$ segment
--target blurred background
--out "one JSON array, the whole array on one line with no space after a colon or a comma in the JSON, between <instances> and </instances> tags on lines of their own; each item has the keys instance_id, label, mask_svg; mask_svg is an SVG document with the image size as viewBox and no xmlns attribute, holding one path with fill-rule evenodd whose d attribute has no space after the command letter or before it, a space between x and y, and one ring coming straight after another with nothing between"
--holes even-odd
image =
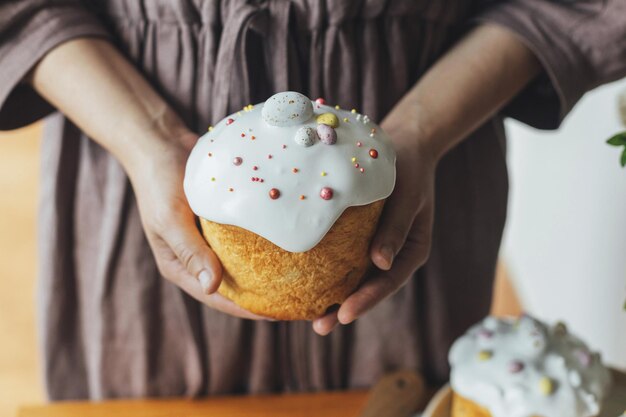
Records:
<instances>
[{"instance_id":1,"label":"blurred background","mask_svg":"<svg viewBox=\"0 0 626 417\"><path fill-rule=\"evenodd\" d=\"M626 294L626 170L619 167L619 150L605 144L606 139L624 128L620 123L617 107L617 94L626 91L626 80L600 88L584 97L558 132L540 132L508 120L511 190L509 216L496 283L493 311L497 314L518 314L522 309L549 321L564 320L574 332L588 340L594 349L599 349L610 365L626 369L626 313L622 309ZM39 150L41 123L0 135L0 336L0 416L11 415L18 405L43 402L44 396L40 378L35 326L36 218Z\"/></svg>"}]
</instances>

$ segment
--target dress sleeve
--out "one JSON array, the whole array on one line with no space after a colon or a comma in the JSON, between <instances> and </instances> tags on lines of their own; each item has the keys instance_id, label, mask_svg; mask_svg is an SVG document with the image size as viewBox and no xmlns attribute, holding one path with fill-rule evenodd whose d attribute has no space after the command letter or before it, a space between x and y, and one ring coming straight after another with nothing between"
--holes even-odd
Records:
<instances>
[{"instance_id":1,"label":"dress sleeve","mask_svg":"<svg viewBox=\"0 0 626 417\"><path fill-rule=\"evenodd\" d=\"M13 1L0 1L0 130L14 129L29 124L55 110L29 86L21 81L29 71L49 50L62 43L73 38L90 36L107 37L107 33L96 17L87 10L80 0L17 0Z\"/></svg>"},{"instance_id":2,"label":"dress sleeve","mask_svg":"<svg viewBox=\"0 0 626 417\"><path fill-rule=\"evenodd\" d=\"M516 34L536 55L544 68L544 73L530 85L503 110L505 114L537 128L553 129L557 127L575 104L586 92L600 85L626 76L626 0L505 0L488 2L486 7L476 15L476 21L501 25Z\"/></svg>"}]
</instances>

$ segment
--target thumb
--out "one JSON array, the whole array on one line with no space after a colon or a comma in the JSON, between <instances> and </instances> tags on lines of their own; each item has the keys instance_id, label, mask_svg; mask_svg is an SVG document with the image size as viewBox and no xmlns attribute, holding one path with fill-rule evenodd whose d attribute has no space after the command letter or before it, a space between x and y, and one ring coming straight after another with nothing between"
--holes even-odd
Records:
<instances>
[{"instance_id":1,"label":"thumb","mask_svg":"<svg viewBox=\"0 0 626 417\"><path fill-rule=\"evenodd\" d=\"M162 236L186 270L199 281L204 293L211 294L217 290L221 282L222 272L222 268L218 258L208 245L196 227L193 214L190 213L177 227L170 227Z\"/></svg>"},{"instance_id":2,"label":"thumb","mask_svg":"<svg viewBox=\"0 0 626 417\"><path fill-rule=\"evenodd\" d=\"M391 268L394 258L403 246L418 209L417 205L410 196L414 192L407 190L403 190L398 187L387 201L384 208L379 225L371 245L371 257L374 264L379 268L383 270L388 270Z\"/></svg>"}]
</instances>

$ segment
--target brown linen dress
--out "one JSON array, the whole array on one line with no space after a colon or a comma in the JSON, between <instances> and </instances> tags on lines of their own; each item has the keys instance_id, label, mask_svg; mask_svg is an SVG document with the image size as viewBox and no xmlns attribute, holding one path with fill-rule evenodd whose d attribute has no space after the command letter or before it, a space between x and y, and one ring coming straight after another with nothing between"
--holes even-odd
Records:
<instances>
[{"instance_id":1,"label":"brown linen dress","mask_svg":"<svg viewBox=\"0 0 626 417\"><path fill-rule=\"evenodd\" d=\"M234 318L202 306L160 276L143 233L131 185L117 161L59 113L47 119L42 152L38 305L45 376L49 397L55 399L224 394L333 389L368 386L385 372L399 368L420 369L433 384L447 380L447 350L452 341L470 325L488 313L494 269L506 214L507 190L503 125L501 115L488 122L441 160L436 179L436 213L432 254L427 264L397 293L352 325L341 327L325 338L314 334L308 322L253 322ZM228 113L265 99L274 92L291 89L349 108L356 107L378 121L469 25L482 21L504 25L518 34L538 55L547 71L507 107L505 112L538 127L555 127L581 95L594 86L625 74L626 9L624 0L568 2L529 0L475 2L458 0L292 0L91 0L23 0L0 2L0 129L16 128L46 115L54 110L20 81L37 60L53 47L72 38L88 36L106 37L117 45L198 133Z\"/></svg>"}]
</instances>

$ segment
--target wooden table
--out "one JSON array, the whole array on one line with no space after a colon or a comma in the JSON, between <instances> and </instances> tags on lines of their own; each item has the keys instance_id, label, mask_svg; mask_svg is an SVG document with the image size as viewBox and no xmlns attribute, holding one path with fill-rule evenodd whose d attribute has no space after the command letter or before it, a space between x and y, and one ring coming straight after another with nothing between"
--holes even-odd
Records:
<instances>
[{"instance_id":1,"label":"wooden table","mask_svg":"<svg viewBox=\"0 0 626 417\"><path fill-rule=\"evenodd\" d=\"M111 416L122 417L205 417L209 416L230 417L264 417L268 416L285 417L355 417L359 415L366 402L368 394L366 391L351 391L338 393L298 394L243 397L215 397L199 400L162 400L110 401L98 403L78 402L54 403L46 405L24 407L18 412L18 417L107 417Z\"/></svg>"}]
</instances>

